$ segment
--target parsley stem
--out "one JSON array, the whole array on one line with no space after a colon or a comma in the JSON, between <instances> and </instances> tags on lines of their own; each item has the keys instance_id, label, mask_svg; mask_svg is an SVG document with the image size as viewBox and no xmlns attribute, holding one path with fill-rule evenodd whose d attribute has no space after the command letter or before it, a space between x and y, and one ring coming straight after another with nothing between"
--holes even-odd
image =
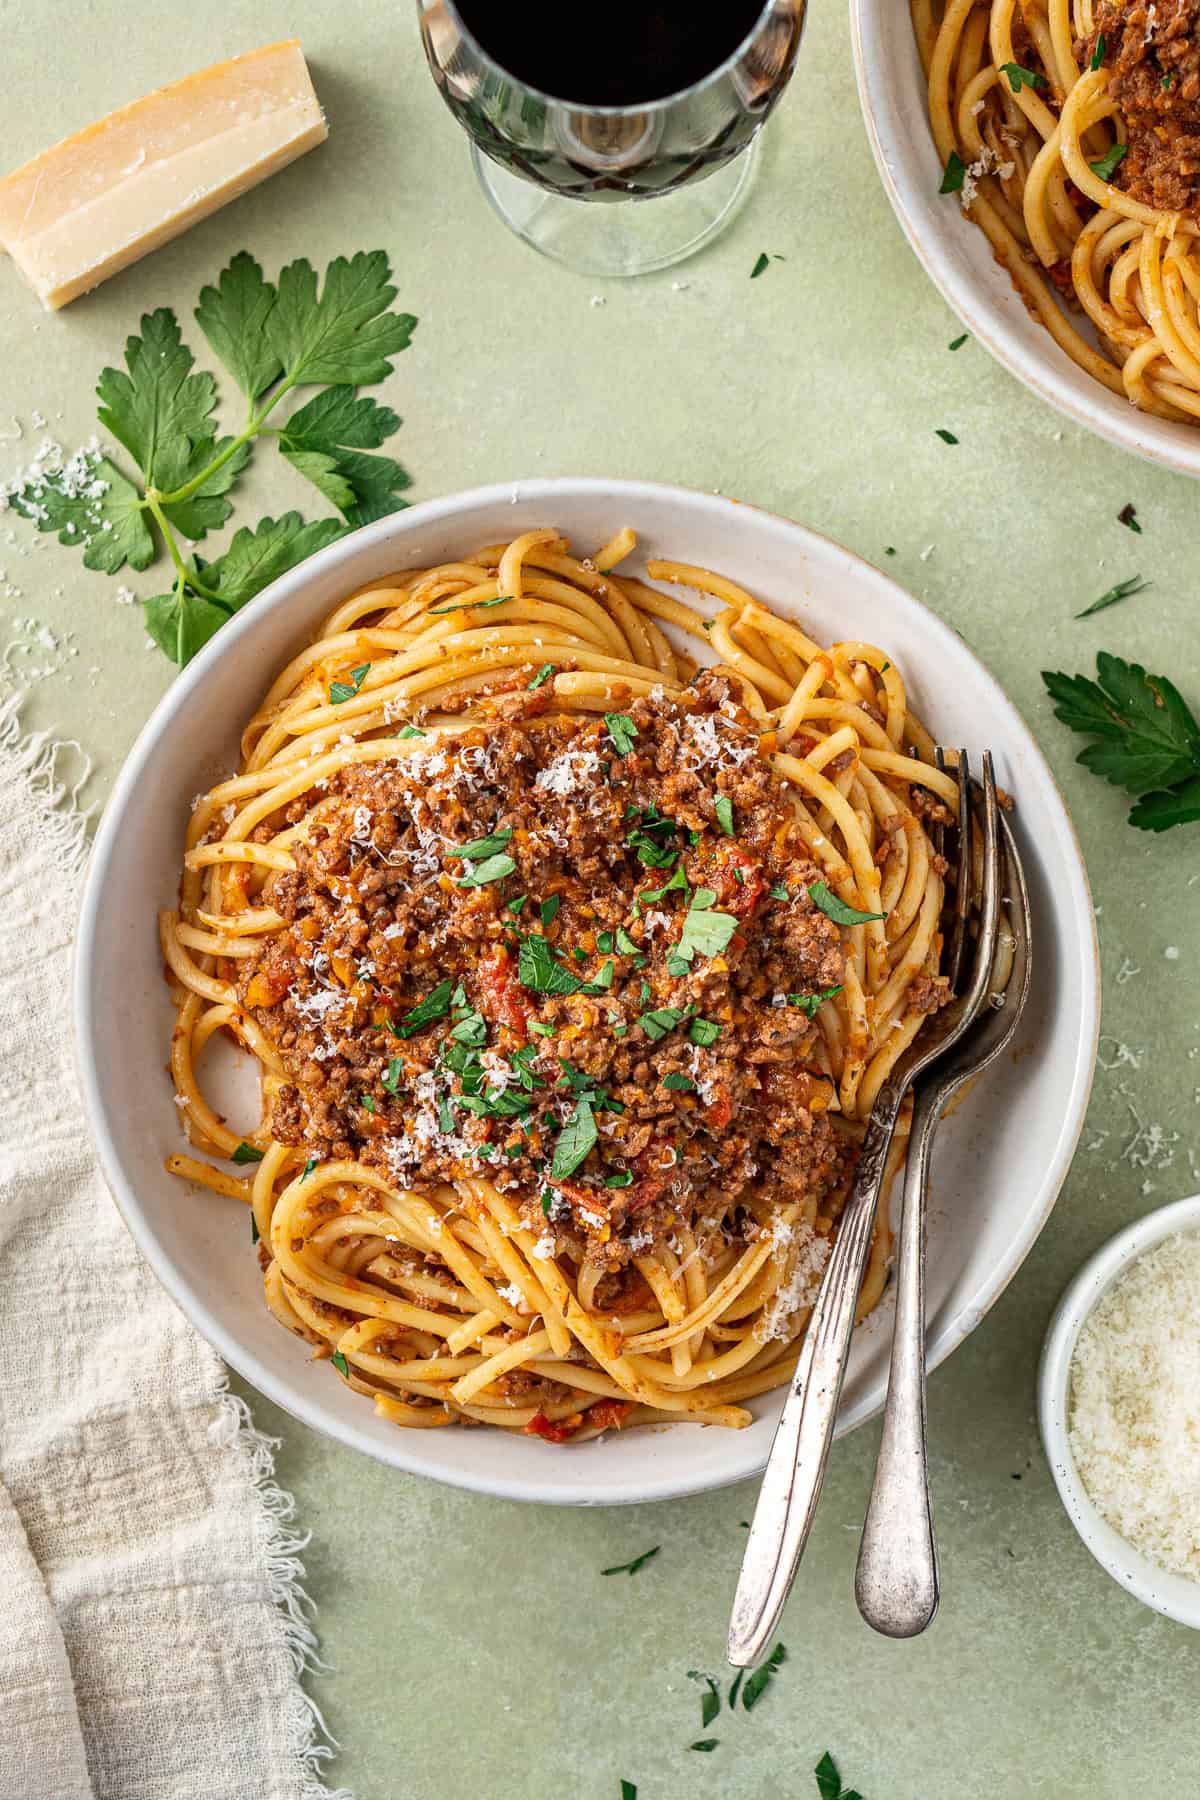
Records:
<instances>
[{"instance_id":1,"label":"parsley stem","mask_svg":"<svg viewBox=\"0 0 1200 1800\"><path fill-rule=\"evenodd\" d=\"M203 470L175 491L157 496L162 503L170 505L178 504L190 498L246 444L254 439L262 431L264 422L277 403L293 387L295 376L289 375L281 380L257 410L250 412L243 430L229 442L219 455Z\"/></svg>"},{"instance_id":2,"label":"parsley stem","mask_svg":"<svg viewBox=\"0 0 1200 1800\"><path fill-rule=\"evenodd\" d=\"M219 593L207 586L196 572L182 558L174 533L163 509L164 504L172 502L174 496L160 496L156 490L150 489L147 493L145 503L160 530L178 577L177 584L181 605L188 587L232 617L233 609Z\"/></svg>"}]
</instances>

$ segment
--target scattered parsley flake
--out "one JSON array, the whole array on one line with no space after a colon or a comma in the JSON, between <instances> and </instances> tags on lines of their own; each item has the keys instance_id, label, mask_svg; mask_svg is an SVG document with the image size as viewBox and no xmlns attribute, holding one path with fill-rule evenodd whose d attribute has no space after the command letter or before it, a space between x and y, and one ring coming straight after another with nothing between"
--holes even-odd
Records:
<instances>
[{"instance_id":1,"label":"scattered parsley flake","mask_svg":"<svg viewBox=\"0 0 1200 1800\"><path fill-rule=\"evenodd\" d=\"M662 1086L669 1091L690 1092L695 1092L695 1083L689 1076L678 1072L673 1072L664 1076Z\"/></svg>"},{"instance_id":2,"label":"scattered parsley flake","mask_svg":"<svg viewBox=\"0 0 1200 1800\"><path fill-rule=\"evenodd\" d=\"M1119 143L1113 145L1105 155L1088 166L1097 177L1106 182L1110 182L1113 175L1127 153L1127 144Z\"/></svg>"},{"instance_id":3,"label":"scattered parsley flake","mask_svg":"<svg viewBox=\"0 0 1200 1800\"><path fill-rule=\"evenodd\" d=\"M311 1157L306 1160L301 1175L301 1181L307 1180L317 1166L317 1158Z\"/></svg>"},{"instance_id":4,"label":"scattered parsley flake","mask_svg":"<svg viewBox=\"0 0 1200 1800\"><path fill-rule=\"evenodd\" d=\"M388 1068L382 1079L382 1085L387 1092L393 1095L397 1094L400 1078L404 1068L400 1058L392 1058L389 1062Z\"/></svg>"},{"instance_id":5,"label":"scattered parsley flake","mask_svg":"<svg viewBox=\"0 0 1200 1800\"><path fill-rule=\"evenodd\" d=\"M759 1666L748 1678L743 1689L742 1700L744 1710L750 1711L761 1699L776 1671L786 1659L786 1650L781 1641L774 1648L764 1663Z\"/></svg>"},{"instance_id":6,"label":"scattered parsley flake","mask_svg":"<svg viewBox=\"0 0 1200 1800\"><path fill-rule=\"evenodd\" d=\"M605 1577L619 1573L628 1573L631 1577L635 1574L659 1553L661 1546L657 1545L647 1551L640 1554L627 1563L604 1568L601 1572Z\"/></svg>"},{"instance_id":7,"label":"scattered parsley flake","mask_svg":"<svg viewBox=\"0 0 1200 1800\"><path fill-rule=\"evenodd\" d=\"M444 1016L449 1010L454 983L448 978L438 984L425 999L406 1014L400 1024L393 1028L394 1035L403 1038L410 1037L426 1025Z\"/></svg>"},{"instance_id":8,"label":"scattered parsley flake","mask_svg":"<svg viewBox=\"0 0 1200 1800\"><path fill-rule=\"evenodd\" d=\"M822 1002L834 997L843 991L843 984L837 984L819 992L806 994L793 993L787 995L788 1004L802 1010L810 1020L814 1019Z\"/></svg>"},{"instance_id":9,"label":"scattered parsley flake","mask_svg":"<svg viewBox=\"0 0 1200 1800\"><path fill-rule=\"evenodd\" d=\"M751 272L750 280L757 279L768 268L770 260L769 254L761 251L757 257Z\"/></svg>"},{"instance_id":10,"label":"scattered parsley flake","mask_svg":"<svg viewBox=\"0 0 1200 1800\"><path fill-rule=\"evenodd\" d=\"M962 191L967 167L957 152L952 150L945 166L938 192L943 195Z\"/></svg>"},{"instance_id":11,"label":"scattered parsley flake","mask_svg":"<svg viewBox=\"0 0 1200 1800\"><path fill-rule=\"evenodd\" d=\"M556 893L541 902L539 909L540 918L543 928L547 928L556 917L561 905L561 893Z\"/></svg>"},{"instance_id":12,"label":"scattered parsley flake","mask_svg":"<svg viewBox=\"0 0 1200 1800\"><path fill-rule=\"evenodd\" d=\"M626 1170L606 1176L604 1185L608 1188L621 1189L632 1185L634 1178L632 1171Z\"/></svg>"},{"instance_id":13,"label":"scattered parsley flake","mask_svg":"<svg viewBox=\"0 0 1200 1800\"><path fill-rule=\"evenodd\" d=\"M232 1161L238 1165L252 1164L260 1162L263 1158L264 1152L243 1140L237 1146L232 1155Z\"/></svg>"},{"instance_id":14,"label":"scattered parsley flake","mask_svg":"<svg viewBox=\"0 0 1200 1800\"><path fill-rule=\"evenodd\" d=\"M1138 575L1117 583L1098 599L1075 615L1076 619L1089 617L1147 589L1152 583L1143 579Z\"/></svg>"},{"instance_id":15,"label":"scattered parsley flake","mask_svg":"<svg viewBox=\"0 0 1200 1800\"><path fill-rule=\"evenodd\" d=\"M884 919L886 914L863 912L849 905L833 892L823 880L809 885L808 893L814 904L837 924L850 926Z\"/></svg>"},{"instance_id":16,"label":"scattered parsley flake","mask_svg":"<svg viewBox=\"0 0 1200 1800\"><path fill-rule=\"evenodd\" d=\"M1117 514L1118 521L1135 533L1141 535L1142 527L1136 516L1136 506L1132 503L1127 503Z\"/></svg>"},{"instance_id":17,"label":"scattered parsley flake","mask_svg":"<svg viewBox=\"0 0 1200 1800\"><path fill-rule=\"evenodd\" d=\"M409 740L415 738L424 738L428 735L423 731L411 724L407 724L398 735L401 740Z\"/></svg>"},{"instance_id":18,"label":"scattered parsley flake","mask_svg":"<svg viewBox=\"0 0 1200 1800\"><path fill-rule=\"evenodd\" d=\"M956 435L944 428L936 428L935 435L945 443L949 445L957 445L960 441Z\"/></svg>"},{"instance_id":19,"label":"scattered parsley flake","mask_svg":"<svg viewBox=\"0 0 1200 1800\"><path fill-rule=\"evenodd\" d=\"M565 1180L581 1165L597 1141L597 1130L590 1098L585 1094L578 1098L573 1112L557 1138L550 1174L552 1182Z\"/></svg>"},{"instance_id":20,"label":"scattered parsley flake","mask_svg":"<svg viewBox=\"0 0 1200 1800\"><path fill-rule=\"evenodd\" d=\"M1105 59L1107 47L1105 35L1102 33L1098 35L1089 66L1090 71L1095 72L1101 67Z\"/></svg>"},{"instance_id":21,"label":"scattered parsley flake","mask_svg":"<svg viewBox=\"0 0 1200 1800\"><path fill-rule=\"evenodd\" d=\"M610 739L619 756L626 756L633 747L634 742L639 734L636 724L629 715L622 713L604 713L604 719Z\"/></svg>"},{"instance_id":22,"label":"scattered parsley flake","mask_svg":"<svg viewBox=\"0 0 1200 1800\"><path fill-rule=\"evenodd\" d=\"M347 1357L339 1350L334 1352L330 1360L334 1368L344 1377L349 1377L349 1367Z\"/></svg>"},{"instance_id":23,"label":"scattered parsley flake","mask_svg":"<svg viewBox=\"0 0 1200 1800\"><path fill-rule=\"evenodd\" d=\"M456 847L448 853L468 861L478 861L490 856L494 853L503 849L510 843L513 833L511 828L501 828L486 836L473 840L462 846Z\"/></svg>"},{"instance_id":24,"label":"scattered parsley flake","mask_svg":"<svg viewBox=\"0 0 1200 1800\"><path fill-rule=\"evenodd\" d=\"M964 332L949 343L948 348L952 353L961 348L968 340L969 334ZM889 549L888 554L894 554L894 551Z\"/></svg>"},{"instance_id":25,"label":"scattered parsley flake","mask_svg":"<svg viewBox=\"0 0 1200 1800\"><path fill-rule=\"evenodd\" d=\"M721 1032L721 1024L700 1016L689 1021L688 1036L691 1042L701 1047L708 1047L715 1043Z\"/></svg>"},{"instance_id":26,"label":"scattered parsley flake","mask_svg":"<svg viewBox=\"0 0 1200 1800\"><path fill-rule=\"evenodd\" d=\"M355 697L359 692L372 665L368 662L359 665L350 671L350 682L334 681L329 688L329 699L331 704L341 704Z\"/></svg>"},{"instance_id":27,"label":"scattered parsley flake","mask_svg":"<svg viewBox=\"0 0 1200 1800\"><path fill-rule=\"evenodd\" d=\"M1014 62L1007 62L1000 65L1001 72L1007 75L1013 94L1019 93L1022 88L1026 86L1036 89L1046 87L1045 77L1039 73L1029 70Z\"/></svg>"},{"instance_id":28,"label":"scattered parsley flake","mask_svg":"<svg viewBox=\"0 0 1200 1800\"><path fill-rule=\"evenodd\" d=\"M731 837L735 836L733 801L726 795L721 794L717 796L715 803L715 812L718 823L723 833Z\"/></svg>"},{"instance_id":29,"label":"scattered parsley flake","mask_svg":"<svg viewBox=\"0 0 1200 1800\"><path fill-rule=\"evenodd\" d=\"M548 662L541 666L529 683L527 691L531 691L541 686L555 671L556 666Z\"/></svg>"}]
</instances>

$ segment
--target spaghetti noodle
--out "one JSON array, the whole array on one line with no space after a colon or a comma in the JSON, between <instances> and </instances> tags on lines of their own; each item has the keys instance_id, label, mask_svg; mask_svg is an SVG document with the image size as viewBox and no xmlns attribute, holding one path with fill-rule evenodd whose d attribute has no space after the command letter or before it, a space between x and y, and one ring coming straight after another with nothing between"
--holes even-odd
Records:
<instances>
[{"instance_id":1,"label":"spaghetti noodle","mask_svg":"<svg viewBox=\"0 0 1200 1800\"><path fill-rule=\"evenodd\" d=\"M650 579L695 590L704 611L616 569L636 546L628 529L583 561L549 528L435 568L402 572L348 597L276 679L244 734L241 768L195 802L177 909L160 917L161 942L177 1006L171 1061L180 1115L194 1151L169 1158L171 1172L251 1206L269 1308L393 1422L414 1427L476 1420L563 1441L650 1419L746 1425L748 1399L788 1380L879 1084L946 992L939 970L944 865L928 832L958 801L886 653L857 640L823 648L725 577L677 562L649 561ZM215 1033L234 1039L261 1068L262 1124L243 1140L203 1096L197 1065ZM858 1311L874 1307L885 1281L890 1239L881 1218Z\"/></svg>"},{"instance_id":2,"label":"spaghetti noodle","mask_svg":"<svg viewBox=\"0 0 1200 1800\"><path fill-rule=\"evenodd\" d=\"M1195 0L1162 0L1158 6L1099 0L912 0L912 16L928 83L929 116L938 152L967 215L983 230L1030 309L1074 363L1148 413L1176 420L1200 419L1200 190L1195 185L1198 103ZM1093 343L1062 307L1063 298L1086 314L1097 336Z\"/></svg>"}]
</instances>

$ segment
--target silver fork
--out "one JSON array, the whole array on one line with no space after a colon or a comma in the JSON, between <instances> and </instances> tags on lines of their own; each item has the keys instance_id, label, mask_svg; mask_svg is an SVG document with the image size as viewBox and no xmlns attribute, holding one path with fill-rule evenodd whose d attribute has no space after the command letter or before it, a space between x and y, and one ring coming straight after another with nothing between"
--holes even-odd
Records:
<instances>
[{"instance_id":1,"label":"silver fork","mask_svg":"<svg viewBox=\"0 0 1200 1800\"><path fill-rule=\"evenodd\" d=\"M898 1062L876 1096L851 1193L843 1211L766 1466L734 1600L727 1647L728 1661L745 1668L760 1660L782 1611L810 1530L822 1486L881 1185L900 1107L912 1082L961 1038L985 1001L999 918L999 823L991 756L984 752L979 798L982 847L976 951L969 981L953 1003L935 1016ZM969 869L973 860L975 794L968 777L966 751L958 751L960 794L960 864ZM969 882L958 882L951 971L960 972L965 950Z\"/></svg>"},{"instance_id":2,"label":"silver fork","mask_svg":"<svg viewBox=\"0 0 1200 1800\"><path fill-rule=\"evenodd\" d=\"M939 1602L939 1574L927 1465L924 1268L925 1206L933 1133L948 1101L1004 1051L1014 1034L1029 993L1032 962L1031 918L1022 867L1012 833L1002 817L1004 909L988 995L989 1004L951 1052L917 1084L905 1175L896 1276L896 1302L887 1400L874 1480L861 1540L855 1584L859 1612L875 1630L898 1639L917 1635L931 1623Z\"/></svg>"}]
</instances>

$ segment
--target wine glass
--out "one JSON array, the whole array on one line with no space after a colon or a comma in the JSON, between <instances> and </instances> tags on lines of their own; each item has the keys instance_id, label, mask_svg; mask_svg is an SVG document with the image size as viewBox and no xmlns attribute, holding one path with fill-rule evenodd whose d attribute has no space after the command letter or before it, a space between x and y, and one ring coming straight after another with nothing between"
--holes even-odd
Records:
<instances>
[{"instance_id":1,"label":"wine glass","mask_svg":"<svg viewBox=\"0 0 1200 1800\"><path fill-rule=\"evenodd\" d=\"M522 0L495 0L485 28L479 25L480 0L417 0L423 42L432 74L444 101L469 135L477 177L492 206L508 226L542 254L593 276L627 276L669 267L696 252L729 224L749 191L757 163L757 135L791 76L803 27L806 0L767 0L751 18L748 32L704 74L671 93L630 104L594 104L552 93L510 74L499 60ZM624 78L619 34L602 8L595 12L597 41L583 39L579 8L557 8L563 75L553 83L568 95L575 84L609 91ZM699 19L700 38L690 43L691 62L704 55L705 37L718 46L737 10L718 0L674 0L690 30ZM556 51L545 35L536 41L539 71ZM597 54L610 47L617 60L595 73ZM482 28L491 48L486 50L475 32Z\"/></svg>"}]
</instances>

